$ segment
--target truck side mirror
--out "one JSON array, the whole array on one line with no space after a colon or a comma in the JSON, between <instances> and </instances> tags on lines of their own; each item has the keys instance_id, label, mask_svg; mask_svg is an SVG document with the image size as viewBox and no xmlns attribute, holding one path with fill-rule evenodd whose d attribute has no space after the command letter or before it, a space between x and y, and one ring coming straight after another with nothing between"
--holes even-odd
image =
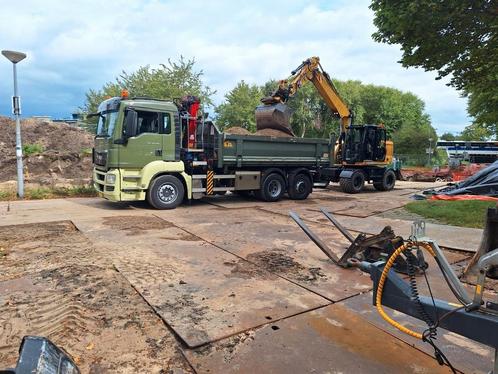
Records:
<instances>
[{"instance_id":1,"label":"truck side mirror","mask_svg":"<svg viewBox=\"0 0 498 374\"><path fill-rule=\"evenodd\" d=\"M137 133L137 112L131 109L128 109L126 113L125 119L124 122L124 130L123 139L127 139L136 135Z\"/></svg>"}]
</instances>

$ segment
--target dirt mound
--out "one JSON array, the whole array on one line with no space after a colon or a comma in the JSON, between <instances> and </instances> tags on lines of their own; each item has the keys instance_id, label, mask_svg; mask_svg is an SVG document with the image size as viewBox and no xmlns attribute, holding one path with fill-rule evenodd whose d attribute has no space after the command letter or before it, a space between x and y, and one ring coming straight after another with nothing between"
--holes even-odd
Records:
<instances>
[{"instance_id":1,"label":"dirt mound","mask_svg":"<svg viewBox=\"0 0 498 374\"><path fill-rule=\"evenodd\" d=\"M21 131L23 148L31 148L31 152L24 152L25 179L27 183L43 185L64 185L73 184L80 185L89 183L92 173L91 149L93 145L93 135L83 129L64 123L57 123L31 119L21 120ZM0 117L0 125L2 129L0 136L0 183L16 179L15 134L15 123L12 119L5 117Z\"/></svg>"},{"instance_id":2,"label":"dirt mound","mask_svg":"<svg viewBox=\"0 0 498 374\"><path fill-rule=\"evenodd\" d=\"M292 137L291 135L285 132L278 130L270 128L266 128L261 130L259 130L254 133L252 133L246 129L238 126L234 126L224 130L226 134L243 135L252 135L261 136L284 137Z\"/></svg>"},{"instance_id":3,"label":"dirt mound","mask_svg":"<svg viewBox=\"0 0 498 374\"><path fill-rule=\"evenodd\" d=\"M264 136L283 137L292 137L291 135L285 132L279 130L268 128L266 128L261 130L255 131L257 132L253 135Z\"/></svg>"},{"instance_id":4,"label":"dirt mound","mask_svg":"<svg viewBox=\"0 0 498 374\"><path fill-rule=\"evenodd\" d=\"M238 135L251 135L252 133L246 129L238 126L235 126L225 129L225 133L229 134Z\"/></svg>"}]
</instances>

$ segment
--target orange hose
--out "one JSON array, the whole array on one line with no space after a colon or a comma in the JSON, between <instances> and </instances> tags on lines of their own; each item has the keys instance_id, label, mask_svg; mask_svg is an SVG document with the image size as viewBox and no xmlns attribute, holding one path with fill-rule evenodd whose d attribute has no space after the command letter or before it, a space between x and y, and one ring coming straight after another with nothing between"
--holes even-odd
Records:
<instances>
[{"instance_id":1,"label":"orange hose","mask_svg":"<svg viewBox=\"0 0 498 374\"><path fill-rule=\"evenodd\" d=\"M429 244L421 242L409 242L396 249L395 251L390 257L386 263L383 270L378 284L376 296L376 307L378 312L384 320L399 330L409 335L422 340L422 334L412 330L402 325L387 315L382 306L382 297L383 289L388 273L397 257L406 249L411 246L416 245L420 246L426 250L434 257L436 256L432 248Z\"/></svg>"}]
</instances>

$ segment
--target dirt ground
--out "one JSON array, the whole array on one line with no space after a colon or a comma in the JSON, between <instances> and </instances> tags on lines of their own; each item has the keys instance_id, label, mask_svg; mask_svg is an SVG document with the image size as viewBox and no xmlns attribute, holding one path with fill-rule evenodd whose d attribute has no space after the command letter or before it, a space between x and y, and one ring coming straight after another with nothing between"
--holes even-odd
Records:
<instances>
[{"instance_id":1,"label":"dirt ground","mask_svg":"<svg viewBox=\"0 0 498 374\"><path fill-rule=\"evenodd\" d=\"M347 197L333 188L315 191L307 202L285 200L269 205L254 200L231 196L216 197L183 205L172 211L151 210L145 203L117 204L94 198L76 198L39 201L0 202L0 367L14 366L21 337L28 334L46 336L70 353L84 373L243 373L266 372L448 373L449 369L436 364L431 346L397 332L379 318L372 304L371 279L359 270L338 268L309 240L288 216L289 210L296 211L328 244L338 256L348 245L344 237L326 221L320 221L319 207L325 207L344 223L359 229L376 219L386 222L387 210L394 214L419 187L413 183L402 183L391 193L373 192ZM456 368L465 373L486 373L490 368L494 353L490 348L440 329L437 342ZM427 274L437 297L452 301L451 295L432 261ZM473 253L459 250L447 250L447 257L458 272L462 270ZM423 323L395 313L395 317L419 331L424 329ZM390 222L395 232L410 223L395 215ZM479 235L479 231L464 232L457 228L452 236ZM451 231L446 227L441 240Z\"/></svg>"},{"instance_id":2,"label":"dirt ground","mask_svg":"<svg viewBox=\"0 0 498 374\"><path fill-rule=\"evenodd\" d=\"M42 147L43 152L24 156L25 176L27 185L40 186L53 186L84 185L89 183L92 173L91 149L93 145L93 135L81 129L65 123L54 122L32 119L23 119L21 123L22 138L23 146L38 145ZM0 125L3 130L0 134L0 183L8 187L8 181L16 180L15 135L15 123L12 119L5 117L0 117Z\"/></svg>"},{"instance_id":3,"label":"dirt ground","mask_svg":"<svg viewBox=\"0 0 498 374\"><path fill-rule=\"evenodd\" d=\"M62 221L37 224L3 226L0 231L1 254L0 291L0 361L3 366L14 367L20 338L28 333L46 336L70 353L83 373L118 372L122 373L157 372L178 369L188 372L189 368L176 347L176 343L169 330L136 292L123 276L119 274L103 253L98 253L88 239L78 231L70 221Z\"/></svg>"}]
</instances>

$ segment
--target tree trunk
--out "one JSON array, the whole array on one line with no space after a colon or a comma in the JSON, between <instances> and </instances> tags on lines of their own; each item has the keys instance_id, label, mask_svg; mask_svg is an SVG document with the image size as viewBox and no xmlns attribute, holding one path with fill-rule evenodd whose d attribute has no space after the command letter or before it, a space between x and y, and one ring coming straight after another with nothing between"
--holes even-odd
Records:
<instances>
[{"instance_id":1,"label":"tree trunk","mask_svg":"<svg viewBox=\"0 0 498 374\"><path fill-rule=\"evenodd\" d=\"M487 217L481 241L479 248L474 256L471 260L464 272L464 277L473 276L477 274L477 270L475 267L479 258L488 252L498 248L498 203L496 208L489 208L487 212ZM498 279L498 268L493 268L488 271L487 276L494 279Z\"/></svg>"}]
</instances>

